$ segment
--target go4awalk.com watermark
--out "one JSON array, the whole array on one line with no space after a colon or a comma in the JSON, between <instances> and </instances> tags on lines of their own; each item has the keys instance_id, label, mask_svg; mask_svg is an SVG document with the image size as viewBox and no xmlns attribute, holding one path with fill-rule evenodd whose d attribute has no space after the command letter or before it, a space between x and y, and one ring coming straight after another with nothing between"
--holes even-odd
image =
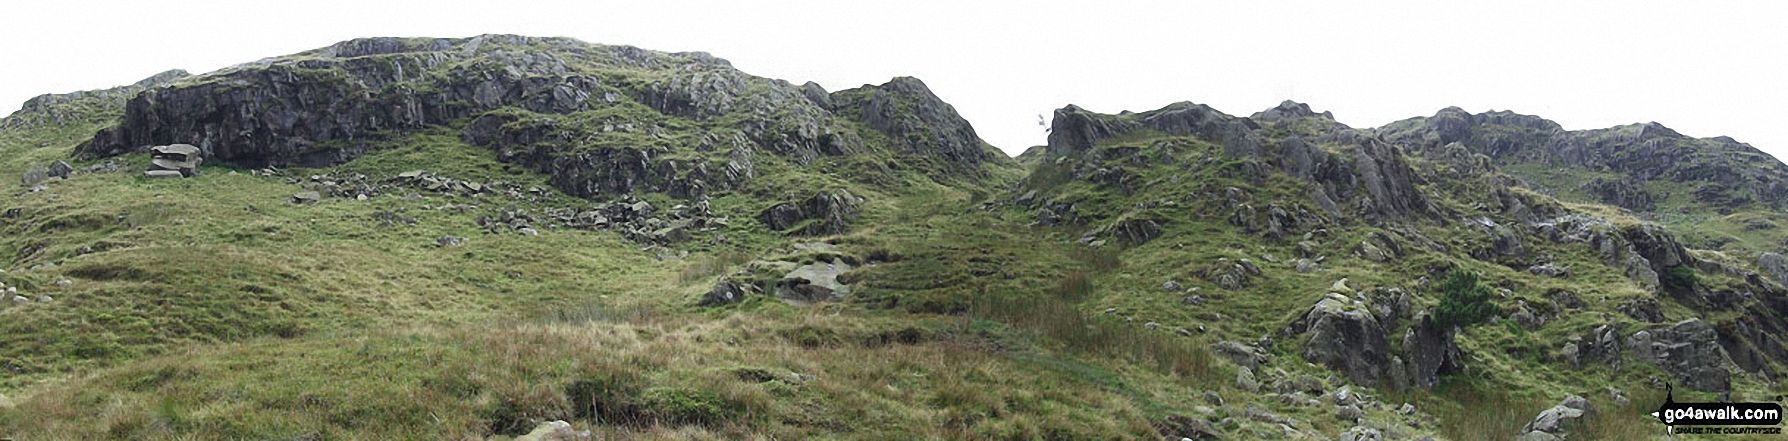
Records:
<instances>
[{"instance_id":1,"label":"go4awalk.com watermark","mask_svg":"<svg viewBox=\"0 0 1788 441\"><path fill-rule=\"evenodd\" d=\"M1741 435L1750 434L1782 435L1782 406L1777 403L1709 403L1675 402L1671 390L1657 412L1651 414L1665 424L1669 434L1707 434L1711 435L1728 434Z\"/></svg>"}]
</instances>

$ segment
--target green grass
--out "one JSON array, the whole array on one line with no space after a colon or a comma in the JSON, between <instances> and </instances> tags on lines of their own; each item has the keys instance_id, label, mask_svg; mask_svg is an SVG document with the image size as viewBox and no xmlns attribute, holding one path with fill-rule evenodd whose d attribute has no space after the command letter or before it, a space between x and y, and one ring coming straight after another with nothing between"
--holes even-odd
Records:
<instances>
[{"instance_id":1,"label":"green grass","mask_svg":"<svg viewBox=\"0 0 1788 441\"><path fill-rule=\"evenodd\" d=\"M597 203L550 190L538 199L403 192L297 206L287 201L299 185L211 163L198 179L146 180L143 157L124 157L122 172L78 175L39 192L11 191L0 202L21 215L0 220L1 282L54 302L0 305L0 436L24 439L438 439L520 435L542 421L563 419L604 439L1147 439L1170 418L1206 419L1234 439L1285 436L1279 424L1251 420L1239 410L1254 405L1296 420L1291 430L1328 439L1354 425L1335 419L1332 405L1304 406L1235 388L1237 368L1210 355L1212 342L1270 340L1271 362L1254 373L1263 385L1310 375L1331 392L1345 381L1301 358L1304 338L1284 330L1342 278L1358 293L1393 287L1409 291L1417 311L1441 304L1440 273L1450 267L1480 275L1490 303L1506 312L1522 302L1552 318L1536 330L1505 322L1467 327L1457 338L1470 366L1430 391L1354 387L1388 405L1368 408L1365 422L1448 439L1505 439L1568 393L1588 397L1603 412L1587 421L1581 438L1622 440L1655 435L1657 426L1639 415L1663 398L1647 386L1662 371L1628 357L1618 368L1590 361L1574 369L1557 352L1565 339L1611 323L1627 333L1650 327L1614 310L1625 302L1653 297L1587 247L1523 236L1528 252L1571 268L1570 279L1552 279L1467 256L1491 240L1453 219L1416 219L1396 226L1332 221L1310 235L1324 271L1297 273L1302 230L1278 239L1230 225L1229 187L1262 214L1271 206L1317 213L1307 183L1278 173L1253 180L1211 140L1139 130L1095 145L1102 162L1091 164L1039 152L1025 162L989 161L976 171L952 169L888 149L893 141L858 122L838 119L822 128L858 136L863 151L801 163L764 150L753 156L757 177L708 201L722 225L664 250L626 241L616 232L541 228L539 236L485 233L474 220L504 209L586 208ZM614 148L651 148L657 157L723 163L725 150L703 151L701 132L731 137L747 115L673 116L627 102L571 115L498 112L571 134L558 155ZM365 175L376 183L411 169L459 179L550 188L548 175L499 161L499 153L461 141L457 123L371 137L372 151L336 168L286 171L289 177ZM1782 238L1788 220L1757 210L1662 219L1596 205L1560 203L1628 227L1651 219L1683 233L1699 257L1739 265ZM778 264L851 261L850 300L798 308L761 294L725 307L698 307L700 297L721 280L774 283ZM596 76L620 93L683 76L718 72L683 55L648 53L643 61L620 59L625 49L538 39L532 46L560 48L574 72ZM67 123L0 130L0 173L12 174L62 158L121 111L113 104L83 101ZM844 235L795 239L764 229L754 217L766 207L840 189L865 197L859 218ZM1520 222L1482 209L1495 175L1420 184L1448 214L1488 215L1518 231ZM1036 211L1006 203L1029 191L1073 207L1083 224L1035 225ZM1262 271L1239 290L1219 287L1206 274L1224 261L1249 260ZM1147 243L1126 244L1111 237L1111 225L1126 219L1155 219L1163 234ZM1381 264L1352 255L1373 233L1398 236L1402 255ZM1667 276L1674 284L1738 290L1745 283L1729 274ZM1735 398L1763 399L1779 389L1749 376L1735 376ZM1261 133L1269 144L1294 133L1312 139L1328 126L1308 121ZM1703 314L1664 299L1667 319L1734 320L1734 313ZM459 60L427 75L488 74L494 63ZM773 98L767 82L753 78L739 93L740 102ZM666 136L601 131L620 122L664 127ZM1557 312L1546 294L1568 290L1588 306ZM802 117L779 109L771 131L793 129ZM839 251L795 251L795 241L835 243ZM1633 403L1614 407L1608 386L1625 390ZM406 54L370 56L371 62L412 63ZM1395 347L1409 322L1386 322ZM635 195L661 206L684 202L651 193ZM1393 413L1403 401L1419 406L1415 417ZM1351 146L1322 145L1337 157L1352 157ZM1098 249L1079 243L1090 232L1108 243ZM1682 391L1677 400L1708 400L1713 394ZM466 238L460 246L435 246L443 235ZM1206 390L1224 396L1226 407L1205 403ZM1537 193L1516 189L1521 197L1553 205ZM1441 246L1421 247L1416 233Z\"/></svg>"}]
</instances>

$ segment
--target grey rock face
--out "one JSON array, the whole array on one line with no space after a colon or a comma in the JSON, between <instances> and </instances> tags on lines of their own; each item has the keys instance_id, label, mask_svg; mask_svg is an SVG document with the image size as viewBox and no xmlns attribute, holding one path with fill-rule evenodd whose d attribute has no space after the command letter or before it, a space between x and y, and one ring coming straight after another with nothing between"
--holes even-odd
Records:
<instances>
[{"instance_id":1,"label":"grey rock face","mask_svg":"<svg viewBox=\"0 0 1788 441\"><path fill-rule=\"evenodd\" d=\"M1359 179L1359 185L1364 188L1369 196L1371 209L1365 213L1370 217L1384 219L1402 219L1418 214L1433 216L1439 213L1429 199L1415 187L1414 173L1400 150L1380 141L1363 142L1355 153L1355 174Z\"/></svg>"},{"instance_id":2,"label":"grey rock face","mask_svg":"<svg viewBox=\"0 0 1788 441\"><path fill-rule=\"evenodd\" d=\"M551 119L527 118L512 114L488 114L474 119L460 135L469 144L487 147L497 151L499 160L523 165L547 175L552 185L572 195L586 197L627 194L635 192L664 192L679 198L695 198L719 189L731 188L754 176L755 171L750 159L756 150L745 134L707 133L697 143L703 148L730 152L731 160L725 165L711 163L703 159L658 158L666 147L647 144L625 144L596 149L583 148L583 144L593 137L600 140L603 135L588 132L596 129ZM652 131L621 123L616 131Z\"/></svg>"},{"instance_id":3,"label":"grey rock face","mask_svg":"<svg viewBox=\"0 0 1788 441\"><path fill-rule=\"evenodd\" d=\"M1404 369L1408 371L1408 379L1417 387L1432 388L1438 384L1440 374L1456 372L1464 368L1463 356L1453 339L1453 331L1440 329L1433 322L1429 314L1425 311L1417 313L1412 325L1406 330L1402 344L1403 353L1406 358Z\"/></svg>"},{"instance_id":4,"label":"grey rock face","mask_svg":"<svg viewBox=\"0 0 1788 441\"><path fill-rule=\"evenodd\" d=\"M859 200L844 189L830 192L821 192L799 204L791 203L783 203L775 205L760 212L758 219L771 229L799 236L815 236L840 234L847 230L849 223L856 219ZM794 228L804 222L808 222L798 229Z\"/></svg>"},{"instance_id":5,"label":"grey rock face","mask_svg":"<svg viewBox=\"0 0 1788 441\"><path fill-rule=\"evenodd\" d=\"M1336 294L1330 294L1311 308L1299 321L1311 336L1304 348L1303 356L1307 361L1323 365L1342 373L1357 385L1377 385L1388 376L1390 353L1389 344L1385 337L1385 331L1366 305Z\"/></svg>"},{"instance_id":6,"label":"grey rock face","mask_svg":"<svg viewBox=\"0 0 1788 441\"><path fill-rule=\"evenodd\" d=\"M1472 256L1480 260L1504 262L1519 262L1525 260L1527 256L1527 251L1519 236L1508 228L1488 218L1480 217L1469 220L1467 224L1490 237L1490 243L1488 247L1472 251Z\"/></svg>"},{"instance_id":7,"label":"grey rock face","mask_svg":"<svg viewBox=\"0 0 1788 441\"><path fill-rule=\"evenodd\" d=\"M1641 298L1629 301L1617 306L1616 310L1622 313L1637 320L1648 323L1660 323L1666 320L1665 316L1662 312L1661 306L1657 300L1652 298Z\"/></svg>"},{"instance_id":8,"label":"grey rock face","mask_svg":"<svg viewBox=\"0 0 1788 441\"><path fill-rule=\"evenodd\" d=\"M1779 254L1769 252L1761 253L1758 259L1758 267L1778 283L1788 285L1788 260Z\"/></svg>"},{"instance_id":9,"label":"grey rock face","mask_svg":"<svg viewBox=\"0 0 1788 441\"><path fill-rule=\"evenodd\" d=\"M1141 127L1137 125L1113 116L1097 114L1072 105L1054 111L1047 143L1051 153L1062 156L1071 156L1090 150L1096 141L1129 132Z\"/></svg>"},{"instance_id":10,"label":"grey rock face","mask_svg":"<svg viewBox=\"0 0 1788 441\"><path fill-rule=\"evenodd\" d=\"M1689 254L1686 248L1672 235L1659 226L1651 224L1645 224L1623 231L1624 237L1631 243L1634 250L1638 255L1648 261L1653 271L1660 274L1674 267L1694 264L1695 260Z\"/></svg>"},{"instance_id":11,"label":"grey rock face","mask_svg":"<svg viewBox=\"0 0 1788 441\"><path fill-rule=\"evenodd\" d=\"M872 128L885 134L904 151L960 167L973 168L992 157L970 124L958 114L953 107L940 99L920 80L910 77L897 77L887 83L858 90L841 91L832 95L831 101L841 114L857 118Z\"/></svg>"},{"instance_id":12,"label":"grey rock face","mask_svg":"<svg viewBox=\"0 0 1788 441\"><path fill-rule=\"evenodd\" d=\"M1598 198L1603 202L1636 211L1650 211L1654 209L1657 201L1664 198L1647 191L1641 182L1629 176L1619 179L1598 178L1581 186L1586 192Z\"/></svg>"},{"instance_id":13,"label":"grey rock face","mask_svg":"<svg viewBox=\"0 0 1788 441\"><path fill-rule=\"evenodd\" d=\"M196 145L211 159L242 166L329 166L355 158L379 138L472 119L461 138L496 151L500 160L519 164L549 175L554 186L581 198L649 190L686 198L735 186L753 176L752 152L768 151L804 165L821 156L846 155L865 149L854 128L830 110L837 94L743 74L724 61L702 53L662 53L621 46L594 45L569 39L490 35L466 39L358 39L294 56L241 65L197 78L149 87L123 104L123 120L76 148L82 158L114 156L152 145L178 142ZM970 167L991 157L971 127L916 80L901 77L852 109L878 110L858 115L914 156ZM692 121L703 129L700 139L672 137L663 121L671 117ZM634 77L599 77L584 74L581 68L593 65L648 71L656 74ZM623 112L595 121L580 111L638 104L658 115ZM730 159L710 163L712 155L662 155L671 148L721 152Z\"/></svg>"},{"instance_id":14,"label":"grey rock face","mask_svg":"<svg viewBox=\"0 0 1788 441\"><path fill-rule=\"evenodd\" d=\"M1627 343L1640 359L1651 363L1675 377L1674 382L1697 390L1721 392L1730 390L1730 373L1727 367L1733 364L1725 349L1720 345L1718 332L1710 325L1699 318L1681 321L1670 327L1636 333Z\"/></svg>"}]
</instances>

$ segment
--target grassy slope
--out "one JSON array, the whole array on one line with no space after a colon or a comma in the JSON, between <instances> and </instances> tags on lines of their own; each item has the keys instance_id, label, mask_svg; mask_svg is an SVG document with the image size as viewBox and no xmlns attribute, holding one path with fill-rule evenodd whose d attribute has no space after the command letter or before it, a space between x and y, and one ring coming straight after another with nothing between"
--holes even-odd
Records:
<instances>
[{"instance_id":1,"label":"grassy slope","mask_svg":"<svg viewBox=\"0 0 1788 441\"><path fill-rule=\"evenodd\" d=\"M1201 139L1177 138L1177 156L1132 165L1145 189L1129 197L1082 182L1055 182L1057 192L1094 217L1148 216L1166 220L1163 238L1120 252L1079 248L1080 227L1028 227L1032 214L1007 206L981 209L1031 170L1048 177L1049 158L1028 158L1029 170L988 166L986 185L943 184L914 170L892 170L876 157L825 158L804 168L761 154L753 188L715 196L714 208L734 225L678 246L692 255L667 262L611 233L544 229L540 236L485 235L472 220L502 207L576 206L585 202L561 195L543 202L433 196L411 201L393 195L299 206L284 202L299 186L214 166L200 179L149 182L136 175L146 161L128 157L125 172L81 175L33 194L16 187L0 204L25 214L0 221L0 255L14 257L1 280L57 301L0 308L0 434L28 439L291 437L433 439L521 433L540 420L565 419L606 434L644 437L1020 439L1146 438L1167 415L1207 417L1232 437L1283 437L1279 426L1247 420L1237 410L1251 403L1299 420L1293 430L1324 438L1347 428L1328 408L1291 405L1233 389L1229 364L1210 362L1204 348L1213 341L1274 336L1275 369L1326 378L1328 372L1301 362L1299 342L1279 337L1279 328L1344 276L1352 287L1402 286L1433 302L1413 281L1437 265L1460 262L1513 290L1504 307L1563 286L1593 306L1535 332L1498 324L1472 328L1460 339L1475 368L1430 392L1372 391L1386 403L1412 402L1436 420L1373 409L1366 418L1455 439L1502 439L1568 391L1600 401L1609 383L1628 391L1635 405L1613 410L1588 429L1603 439L1656 435L1637 415L1661 399L1642 385L1656 369L1630 363L1621 371L1564 369L1552 344L1601 324L1601 314L1637 327L1612 307L1644 293L1582 249L1528 241L1529 248L1573 267L1571 281L1547 279L1446 253L1418 252L1390 264L1373 264L1349 255L1371 229L1353 223L1320 242L1328 271L1304 275L1260 257L1294 258L1295 246L1244 234L1224 221L1227 213L1184 202L1136 210L1136 202L1163 202L1195 190L1247 187L1255 201L1303 200L1298 183L1276 177L1260 187L1232 178L1222 162L1185 169L1218 149ZM867 266L850 274L857 292L850 302L798 309L761 296L725 309L694 307L698 295L751 259L813 260L749 220L766 205L825 187L846 187L870 201L850 234L827 239ZM465 145L445 129L394 139L384 150L330 170L293 170L292 175L362 173L379 178L418 168L458 178L542 184L539 174L506 172L489 151ZM0 177L63 157L99 124L0 131ZM1195 275L1218 257L1255 259L1266 273L1246 290L1226 292ZM1423 232L1457 250L1481 244L1480 236L1427 223ZM1190 308L1160 288L1167 279L1199 289L1207 304ZM1737 376L1735 399L1762 397L1768 387ZM1136 135L1100 147L1145 149L1164 139ZM1218 391L1229 405L1198 414L1204 389ZM415 217L414 226L386 225L376 212ZM460 247L432 247L440 236L467 237ZM1182 338L1172 330L1199 325L1210 333ZM810 170L850 170L857 182ZM878 135L854 126L874 145ZM1672 320L1691 313L1667 308ZM56 268L25 269L49 260Z\"/></svg>"},{"instance_id":2,"label":"grassy slope","mask_svg":"<svg viewBox=\"0 0 1788 441\"><path fill-rule=\"evenodd\" d=\"M952 316L885 308L876 300L800 310L760 296L734 309L695 308L694 298L749 257L788 247L747 219L767 203L747 192L716 197L715 209L734 218L734 228L698 235L684 260L665 262L610 233L544 229L539 237L482 234L472 219L497 208L580 204L572 197L531 204L498 198L380 196L367 201L336 199L300 206L285 201L299 187L284 180L213 166L199 179L156 181L140 178L141 158L124 158L126 171L79 175L36 193L15 190L4 203L24 214L4 222L0 251L20 257L3 277L30 295L53 294L53 303L2 307L5 408L0 410L0 433L30 438L290 437L314 433L331 438L477 436L525 431L537 420L568 419L598 430L659 438L705 433L775 437L1067 437L1144 436L1164 413L1191 406L1191 379L1138 363L1165 339L1115 353L1094 341L1062 346L1041 322L1021 323L1013 313ZM1007 271L998 287L1013 291L1055 286L1058 274L1080 264L1059 244L1028 239L1005 223L964 208L992 191L957 189L908 172L901 195L857 188L872 201L853 235L836 239L848 252L884 260L859 276L860 299L930 298L993 309L1002 302L976 302L960 281L981 279L971 268L1001 267ZM290 175L365 173L376 178L416 168L456 177L538 184L542 176L504 173L488 151L463 145L448 133L422 133L397 140L379 152L331 170L291 170ZM845 183L772 160L759 163L769 189ZM81 133L77 129L0 165L9 172L66 155ZM415 217L416 225L386 225L375 212ZM468 237L462 247L432 247L439 236ZM1016 180L1016 170L988 169L995 183ZM1139 341L1126 333L1107 332L1112 341ZM1181 353L1198 353L1197 344L1177 343ZM615 405L590 406L592 393ZM1182 357L1181 374L1199 358ZM52 260L54 268L25 269Z\"/></svg>"}]
</instances>

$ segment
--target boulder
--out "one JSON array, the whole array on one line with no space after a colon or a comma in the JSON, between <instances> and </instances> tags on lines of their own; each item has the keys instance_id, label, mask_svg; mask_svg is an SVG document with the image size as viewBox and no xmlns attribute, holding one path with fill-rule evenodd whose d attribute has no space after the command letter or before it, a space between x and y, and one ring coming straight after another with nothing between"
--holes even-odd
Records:
<instances>
[{"instance_id":1,"label":"boulder","mask_svg":"<svg viewBox=\"0 0 1788 441\"><path fill-rule=\"evenodd\" d=\"M57 178L68 178L74 171L73 167L63 161L58 160L51 165L48 169L47 172L50 177Z\"/></svg>"},{"instance_id":2,"label":"boulder","mask_svg":"<svg viewBox=\"0 0 1788 441\"><path fill-rule=\"evenodd\" d=\"M722 281L714 286L712 289L703 296L700 305L711 307L728 305L742 301L753 288L749 285L741 284L731 281Z\"/></svg>"},{"instance_id":3,"label":"boulder","mask_svg":"<svg viewBox=\"0 0 1788 441\"><path fill-rule=\"evenodd\" d=\"M1357 406L1349 404L1350 405L1341 405L1336 407L1335 415L1337 419L1351 423L1358 423L1363 416L1363 411Z\"/></svg>"},{"instance_id":4,"label":"boulder","mask_svg":"<svg viewBox=\"0 0 1788 441\"><path fill-rule=\"evenodd\" d=\"M1160 226L1155 221L1146 219L1126 219L1118 222L1112 226L1113 236L1131 245L1139 245L1159 237L1162 233Z\"/></svg>"},{"instance_id":5,"label":"boulder","mask_svg":"<svg viewBox=\"0 0 1788 441\"><path fill-rule=\"evenodd\" d=\"M1550 300L1560 309L1582 309L1586 306L1582 300L1573 292L1562 289L1552 289L1547 292L1546 296Z\"/></svg>"},{"instance_id":6,"label":"boulder","mask_svg":"<svg viewBox=\"0 0 1788 441\"><path fill-rule=\"evenodd\" d=\"M1228 258L1220 258L1214 266L1204 271L1203 275L1205 279L1226 289L1237 290L1247 287L1251 279L1262 274L1258 267L1253 264L1250 259L1242 259L1232 260Z\"/></svg>"},{"instance_id":7,"label":"boulder","mask_svg":"<svg viewBox=\"0 0 1788 441\"><path fill-rule=\"evenodd\" d=\"M1258 370L1261 365L1268 362L1268 357L1265 349L1234 341L1224 340L1211 345L1211 351L1217 355L1226 359L1239 366L1252 370Z\"/></svg>"},{"instance_id":8,"label":"boulder","mask_svg":"<svg viewBox=\"0 0 1788 441\"><path fill-rule=\"evenodd\" d=\"M291 198L291 202L297 204L306 204L319 202L322 196L318 191L307 191L296 192Z\"/></svg>"},{"instance_id":9,"label":"boulder","mask_svg":"<svg viewBox=\"0 0 1788 441\"><path fill-rule=\"evenodd\" d=\"M1261 385L1251 369L1244 367L1239 369L1234 384L1237 389L1251 393L1258 393L1261 389Z\"/></svg>"},{"instance_id":10,"label":"boulder","mask_svg":"<svg viewBox=\"0 0 1788 441\"><path fill-rule=\"evenodd\" d=\"M1534 420L1523 427L1521 432L1525 433L1538 432L1562 436L1570 431L1580 427L1580 419L1594 412L1586 399L1573 395L1568 397L1559 404L1540 413Z\"/></svg>"},{"instance_id":11,"label":"boulder","mask_svg":"<svg viewBox=\"0 0 1788 441\"><path fill-rule=\"evenodd\" d=\"M561 420L542 423L528 433L514 439L517 441L579 441L592 439L590 430L579 431L573 430L570 424Z\"/></svg>"},{"instance_id":12,"label":"boulder","mask_svg":"<svg viewBox=\"0 0 1788 441\"><path fill-rule=\"evenodd\" d=\"M1168 439L1191 440L1212 440L1221 439L1222 432L1204 418L1175 415L1168 418L1158 426L1158 431Z\"/></svg>"},{"instance_id":13,"label":"boulder","mask_svg":"<svg viewBox=\"0 0 1788 441\"><path fill-rule=\"evenodd\" d=\"M1339 435L1338 439L1342 441L1380 441L1385 439L1377 429L1361 426L1354 426Z\"/></svg>"},{"instance_id":14,"label":"boulder","mask_svg":"<svg viewBox=\"0 0 1788 441\"><path fill-rule=\"evenodd\" d=\"M1356 250L1355 255L1372 262L1379 263L1387 262L1393 259L1393 255L1368 241L1361 241Z\"/></svg>"},{"instance_id":15,"label":"boulder","mask_svg":"<svg viewBox=\"0 0 1788 441\"><path fill-rule=\"evenodd\" d=\"M1337 294L1330 294L1316 304L1297 321L1311 336L1304 347L1303 356L1307 361L1326 366L1344 375L1357 385L1377 385L1388 376L1387 368L1390 358L1390 350L1385 331L1366 304Z\"/></svg>"}]
</instances>

